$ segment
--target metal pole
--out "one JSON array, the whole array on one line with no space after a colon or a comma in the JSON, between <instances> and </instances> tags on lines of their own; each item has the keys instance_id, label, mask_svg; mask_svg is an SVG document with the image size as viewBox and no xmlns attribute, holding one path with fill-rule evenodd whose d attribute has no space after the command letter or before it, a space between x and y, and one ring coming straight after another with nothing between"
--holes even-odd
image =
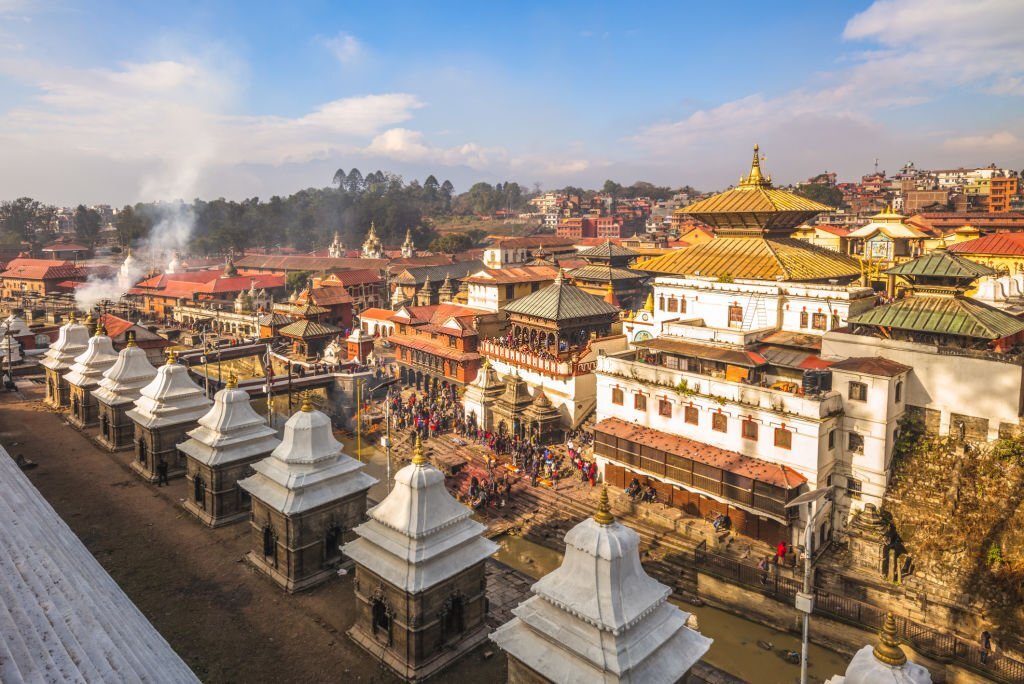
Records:
<instances>
[{"instance_id":1,"label":"metal pole","mask_svg":"<svg viewBox=\"0 0 1024 684\"><path fill-rule=\"evenodd\" d=\"M356 386L357 412L357 460L362 462L361 455L361 396L362 381L358 379Z\"/></svg>"},{"instance_id":2,"label":"metal pole","mask_svg":"<svg viewBox=\"0 0 1024 684\"><path fill-rule=\"evenodd\" d=\"M386 471L386 475L387 479L386 484L386 489L387 493L390 493L391 476L391 433L390 410L390 400L385 396L385 414L387 435L386 438L386 456L387 460Z\"/></svg>"},{"instance_id":3,"label":"metal pole","mask_svg":"<svg viewBox=\"0 0 1024 684\"><path fill-rule=\"evenodd\" d=\"M812 550L811 546L814 524L815 524L816 502L811 501L808 507L808 517L805 529L804 550L804 566L803 593L808 596L811 592L811 560ZM801 684L807 684L808 678L808 660L810 617L810 610L803 613L802 625Z\"/></svg>"},{"instance_id":4,"label":"metal pole","mask_svg":"<svg viewBox=\"0 0 1024 684\"><path fill-rule=\"evenodd\" d=\"M270 343L268 342L265 347L266 351L266 361L265 370L266 384L267 408L268 426L273 428L273 423L272 416L273 412L272 395L272 368L271 370L272 359L270 349Z\"/></svg>"}]
</instances>

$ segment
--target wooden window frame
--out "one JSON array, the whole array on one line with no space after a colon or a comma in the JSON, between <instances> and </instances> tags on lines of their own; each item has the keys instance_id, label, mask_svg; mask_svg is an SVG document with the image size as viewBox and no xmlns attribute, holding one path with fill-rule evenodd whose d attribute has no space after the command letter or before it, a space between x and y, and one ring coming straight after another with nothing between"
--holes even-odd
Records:
<instances>
[{"instance_id":1,"label":"wooden window frame","mask_svg":"<svg viewBox=\"0 0 1024 684\"><path fill-rule=\"evenodd\" d=\"M726 414L719 412L712 413L712 430L717 432L726 433L728 432L728 417Z\"/></svg>"},{"instance_id":2,"label":"wooden window frame","mask_svg":"<svg viewBox=\"0 0 1024 684\"><path fill-rule=\"evenodd\" d=\"M620 406L624 405L624 392L622 388L617 387L613 387L611 397L612 404Z\"/></svg>"},{"instance_id":3,"label":"wooden window frame","mask_svg":"<svg viewBox=\"0 0 1024 684\"><path fill-rule=\"evenodd\" d=\"M793 432L787 428L783 427L777 427L774 431L774 446L781 449L790 450L792 449L792 442Z\"/></svg>"},{"instance_id":4,"label":"wooden window frame","mask_svg":"<svg viewBox=\"0 0 1024 684\"><path fill-rule=\"evenodd\" d=\"M696 407L691 405L684 407L684 421L686 424L697 425L699 424L699 409ZM693 420L690 419L692 415Z\"/></svg>"}]
</instances>

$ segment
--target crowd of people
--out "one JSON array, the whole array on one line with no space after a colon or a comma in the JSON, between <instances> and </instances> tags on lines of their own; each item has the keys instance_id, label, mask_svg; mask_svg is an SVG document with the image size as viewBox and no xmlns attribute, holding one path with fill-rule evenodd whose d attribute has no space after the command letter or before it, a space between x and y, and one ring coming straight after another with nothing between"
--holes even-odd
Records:
<instances>
[{"instance_id":1,"label":"crowd of people","mask_svg":"<svg viewBox=\"0 0 1024 684\"><path fill-rule=\"evenodd\" d=\"M409 430L413 439L418 434L423 442L442 433L454 431L459 434L465 434L467 430L461 404L452 392L434 389L427 390L419 394L413 393L403 400L401 393L397 387L392 387L385 400L389 405L388 410L392 429L398 431Z\"/></svg>"},{"instance_id":2,"label":"crowd of people","mask_svg":"<svg viewBox=\"0 0 1024 684\"><path fill-rule=\"evenodd\" d=\"M514 335L511 331L502 336L489 338L487 341L495 345L511 350L531 353L545 360L557 361L557 355L552 352L553 348L547 344L544 337L531 339L529 335L522 333ZM558 352L567 351L568 347L566 340L559 340L558 345Z\"/></svg>"}]
</instances>

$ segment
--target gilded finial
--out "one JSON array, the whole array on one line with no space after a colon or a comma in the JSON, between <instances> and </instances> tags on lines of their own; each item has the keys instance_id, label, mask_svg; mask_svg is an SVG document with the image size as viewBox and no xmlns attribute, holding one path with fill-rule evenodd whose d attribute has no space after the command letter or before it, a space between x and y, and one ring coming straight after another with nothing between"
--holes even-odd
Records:
<instances>
[{"instance_id":1,"label":"gilded finial","mask_svg":"<svg viewBox=\"0 0 1024 684\"><path fill-rule=\"evenodd\" d=\"M654 301L653 292L649 292L645 305L645 310L651 313L655 312L654 311Z\"/></svg>"},{"instance_id":2,"label":"gilded finial","mask_svg":"<svg viewBox=\"0 0 1024 684\"><path fill-rule=\"evenodd\" d=\"M93 327L94 319L93 315L91 309L84 323L87 328L89 328Z\"/></svg>"},{"instance_id":3,"label":"gilded finial","mask_svg":"<svg viewBox=\"0 0 1024 684\"><path fill-rule=\"evenodd\" d=\"M77 323L77 314L76 309L72 308L70 312L68 323L73 324Z\"/></svg>"},{"instance_id":4,"label":"gilded finial","mask_svg":"<svg viewBox=\"0 0 1024 684\"><path fill-rule=\"evenodd\" d=\"M881 662L891 666L899 666L906 663L906 656L900 647L900 641L898 636L895 618L891 612L887 612L881 632L879 642L873 650L874 657Z\"/></svg>"},{"instance_id":5,"label":"gilded finial","mask_svg":"<svg viewBox=\"0 0 1024 684\"><path fill-rule=\"evenodd\" d=\"M237 389L238 385L237 375L233 372L229 376L224 389Z\"/></svg>"},{"instance_id":6,"label":"gilded finial","mask_svg":"<svg viewBox=\"0 0 1024 684\"><path fill-rule=\"evenodd\" d=\"M94 334L95 336L106 335L106 330L102 320L102 316L96 319L96 324Z\"/></svg>"},{"instance_id":7,"label":"gilded finial","mask_svg":"<svg viewBox=\"0 0 1024 684\"><path fill-rule=\"evenodd\" d=\"M597 511L593 518L598 524L607 526L613 523L615 519L611 512L610 504L607 489L607 484L603 484Z\"/></svg>"},{"instance_id":8,"label":"gilded finial","mask_svg":"<svg viewBox=\"0 0 1024 684\"><path fill-rule=\"evenodd\" d=\"M177 356L176 351L172 348L168 348L166 355L167 360L165 365L173 365L177 363Z\"/></svg>"},{"instance_id":9,"label":"gilded finial","mask_svg":"<svg viewBox=\"0 0 1024 684\"><path fill-rule=\"evenodd\" d=\"M314 407L310 396L307 391L303 396L303 400L301 406L301 411L306 413L314 411Z\"/></svg>"},{"instance_id":10,"label":"gilded finial","mask_svg":"<svg viewBox=\"0 0 1024 684\"><path fill-rule=\"evenodd\" d=\"M758 186L767 185L770 181L766 180L761 171L760 162L759 145L755 144L754 148L751 168L748 176L741 179L740 186Z\"/></svg>"},{"instance_id":11,"label":"gilded finial","mask_svg":"<svg viewBox=\"0 0 1024 684\"><path fill-rule=\"evenodd\" d=\"M414 465L425 465L428 461L423 451L421 439L418 433L417 435L414 450L414 455L410 462Z\"/></svg>"},{"instance_id":12,"label":"gilded finial","mask_svg":"<svg viewBox=\"0 0 1024 684\"><path fill-rule=\"evenodd\" d=\"M136 347L136 334L134 330L129 330L126 335L127 339L126 347Z\"/></svg>"}]
</instances>

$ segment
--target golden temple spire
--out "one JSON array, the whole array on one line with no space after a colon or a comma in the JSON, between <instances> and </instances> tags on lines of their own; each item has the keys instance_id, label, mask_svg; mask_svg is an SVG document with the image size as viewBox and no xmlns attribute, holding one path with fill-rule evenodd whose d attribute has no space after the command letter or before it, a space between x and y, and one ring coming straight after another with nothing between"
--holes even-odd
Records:
<instances>
[{"instance_id":1,"label":"golden temple spire","mask_svg":"<svg viewBox=\"0 0 1024 684\"><path fill-rule=\"evenodd\" d=\"M87 329L93 327L94 319L91 309L84 323Z\"/></svg>"},{"instance_id":2,"label":"golden temple spire","mask_svg":"<svg viewBox=\"0 0 1024 684\"><path fill-rule=\"evenodd\" d=\"M233 371L229 376L229 377L225 386L225 389L237 389L238 385L238 382L236 374Z\"/></svg>"},{"instance_id":3,"label":"golden temple spire","mask_svg":"<svg viewBox=\"0 0 1024 684\"><path fill-rule=\"evenodd\" d=\"M593 517L594 521L601 525L607 526L616 521L611 512L606 482L602 488L597 511Z\"/></svg>"},{"instance_id":4,"label":"golden temple spire","mask_svg":"<svg viewBox=\"0 0 1024 684\"><path fill-rule=\"evenodd\" d=\"M764 186L770 184L770 178L765 177L762 173L760 163L759 145L755 144L754 147L752 164L749 175L741 180L740 186Z\"/></svg>"},{"instance_id":5,"label":"golden temple spire","mask_svg":"<svg viewBox=\"0 0 1024 684\"><path fill-rule=\"evenodd\" d=\"M126 335L127 342L126 347L136 347L136 334L134 330L129 330Z\"/></svg>"},{"instance_id":6,"label":"golden temple spire","mask_svg":"<svg viewBox=\"0 0 1024 684\"><path fill-rule=\"evenodd\" d=\"M175 350L172 348L168 348L166 355L167 360L166 363L168 365L172 365L177 363L177 356Z\"/></svg>"},{"instance_id":7,"label":"golden temple spire","mask_svg":"<svg viewBox=\"0 0 1024 684\"><path fill-rule=\"evenodd\" d=\"M77 312L74 307L70 312L68 323L73 324L77 323Z\"/></svg>"},{"instance_id":8,"label":"golden temple spire","mask_svg":"<svg viewBox=\"0 0 1024 684\"><path fill-rule=\"evenodd\" d=\"M653 314L654 310L654 302L653 291L648 293L648 296L644 308L647 311Z\"/></svg>"},{"instance_id":9,"label":"golden temple spire","mask_svg":"<svg viewBox=\"0 0 1024 684\"><path fill-rule=\"evenodd\" d=\"M421 439L419 434L417 434L414 450L414 455L410 462L414 465L423 465L429 461L424 454L422 447Z\"/></svg>"},{"instance_id":10,"label":"golden temple spire","mask_svg":"<svg viewBox=\"0 0 1024 684\"><path fill-rule=\"evenodd\" d=\"M95 336L106 335L105 327L102 320L102 316L97 318L96 323L94 334Z\"/></svg>"},{"instance_id":11,"label":"golden temple spire","mask_svg":"<svg viewBox=\"0 0 1024 684\"><path fill-rule=\"evenodd\" d=\"M899 666L906 663L906 657L900 646L895 618L891 612L887 612L885 618L879 641L873 651L874 657L881 662L891 666Z\"/></svg>"},{"instance_id":12,"label":"golden temple spire","mask_svg":"<svg viewBox=\"0 0 1024 684\"><path fill-rule=\"evenodd\" d=\"M314 409L310 396L307 391L303 396L303 400L300 409L303 412L312 412Z\"/></svg>"}]
</instances>

